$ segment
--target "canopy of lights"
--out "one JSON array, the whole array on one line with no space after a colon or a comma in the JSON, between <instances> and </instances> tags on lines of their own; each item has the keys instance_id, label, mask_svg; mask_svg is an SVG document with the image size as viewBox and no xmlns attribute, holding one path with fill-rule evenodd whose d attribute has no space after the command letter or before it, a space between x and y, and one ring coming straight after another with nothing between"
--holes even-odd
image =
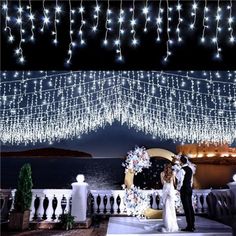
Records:
<instances>
[{"instance_id":1,"label":"canopy of lights","mask_svg":"<svg viewBox=\"0 0 236 236\"><path fill-rule=\"evenodd\" d=\"M174 45L182 45L187 39L191 38L191 32L196 31L199 38L199 43L211 48L215 59L220 59L223 48L235 43L235 1L231 0L204 0L200 1L194 0L185 1L179 0L174 1L168 0L161 0L155 1L147 0L141 1L135 0L127 1L123 0L115 1L110 0L100 1L102 0L88 1L83 0L77 1L70 0L66 1L47 1L43 0L37 1L27 0L29 1L17 0L11 1L5 0L2 7L4 21L3 28L8 39L9 43L14 43L15 47L14 55L19 63L25 63L28 55L24 55L24 44L33 43L40 37L40 34L48 34L49 42L51 41L55 46L60 46L60 39L58 36L58 31L61 24L67 25L66 30L63 30L64 34L68 33L68 43L67 56L64 63L70 64L74 51L77 47L83 47L87 45L87 39L95 34L99 34L101 46L114 50L117 60L123 61L124 57L123 52L127 46L135 47L142 44L141 39L143 35L151 31L153 37L153 43L165 42L166 52L163 56L163 63L167 62L169 58L174 52Z\"/></svg>"},{"instance_id":2,"label":"canopy of lights","mask_svg":"<svg viewBox=\"0 0 236 236\"><path fill-rule=\"evenodd\" d=\"M1 88L1 109L0 138L2 143L21 144L44 142L54 142L63 139L78 138L82 135L106 126L116 121L129 127L153 136L153 138L171 139L182 142L202 142L233 143L236 139L236 71L218 71L198 72L190 71L184 72L176 71L71 71L17 72L1 71L2 80L0 84Z\"/></svg>"}]
</instances>

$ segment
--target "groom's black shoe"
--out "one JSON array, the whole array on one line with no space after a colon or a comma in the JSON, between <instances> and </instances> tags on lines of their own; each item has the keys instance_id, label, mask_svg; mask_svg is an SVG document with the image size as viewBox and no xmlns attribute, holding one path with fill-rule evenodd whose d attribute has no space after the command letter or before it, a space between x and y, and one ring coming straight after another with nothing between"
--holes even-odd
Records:
<instances>
[{"instance_id":1,"label":"groom's black shoe","mask_svg":"<svg viewBox=\"0 0 236 236\"><path fill-rule=\"evenodd\" d=\"M183 229L181 229L181 231L194 232L195 228L191 228L187 227Z\"/></svg>"}]
</instances>

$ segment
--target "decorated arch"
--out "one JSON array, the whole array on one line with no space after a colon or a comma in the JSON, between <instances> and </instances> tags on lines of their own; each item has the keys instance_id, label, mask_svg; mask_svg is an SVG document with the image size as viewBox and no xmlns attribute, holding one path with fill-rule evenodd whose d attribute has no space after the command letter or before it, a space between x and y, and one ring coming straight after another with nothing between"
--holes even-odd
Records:
<instances>
[{"instance_id":1,"label":"decorated arch","mask_svg":"<svg viewBox=\"0 0 236 236\"><path fill-rule=\"evenodd\" d=\"M144 159L144 163L148 158L152 158L154 157L159 158L163 158L169 160L167 161L172 161L172 156L176 155L174 153L164 149L158 148L151 148L151 149L144 150L146 149L141 150L141 155L146 156L142 159ZM137 175L137 171L134 170L136 166L130 165L126 168L124 183L127 192L131 195L135 195L138 191L134 185L134 177L136 173ZM158 210L148 207L143 211L142 215L143 215L147 218L162 218L162 210ZM147 168L151 164L146 164ZM141 196L141 198L146 198L143 196ZM141 170L139 171L138 169L138 172L141 172ZM135 154L133 155L137 155L139 154ZM146 200L142 200L143 202ZM130 155L132 154L127 153Z\"/></svg>"}]
</instances>

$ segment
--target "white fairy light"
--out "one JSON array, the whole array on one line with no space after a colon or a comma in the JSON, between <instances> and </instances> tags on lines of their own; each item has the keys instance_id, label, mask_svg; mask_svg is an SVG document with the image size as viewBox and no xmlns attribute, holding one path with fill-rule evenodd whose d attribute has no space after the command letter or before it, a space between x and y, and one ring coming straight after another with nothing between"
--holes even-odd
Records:
<instances>
[{"instance_id":1,"label":"white fairy light","mask_svg":"<svg viewBox=\"0 0 236 236\"><path fill-rule=\"evenodd\" d=\"M43 24L41 28L41 32L44 32L45 25L48 25L50 23L50 19L48 15L49 14L49 10L45 8L45 0L43 0L43 15L44 13L43 20Z\"/></svg>"},{"instance_id":2,"label":"white fairy light","mask_svg":"<svg viewBox=\"0 0 236 236\"><path fill-rule=\"evenodd\" d=\"M136 31L135 27L136 23L135 14L135 0L133 0L133 3L131 11L132 11L132 18L130 23L131 27L132 41L132 45L135 46L137 45L138 41L136 38Z\"/></svg>"},{"instance_id":3,"label":"white fairy light","mask_svg":"<svg viewBox=\"0 0 236 236\"><path fill-rule=\"evenodd\" d=\"M73 35L72 25L74 21L74 19L72 19L72 15L74 15L75 11L74 13L74 9L73 11L71 5L71 0L68 0L69 4L69 19L70 23L69 32L70 38L70 42L68 50L68 53L69 57L66 62L67 64L71 64L70 63L72 56L73 50L73 46L75 46L75 42L74 44L73 39L72 35Z\"/></svg>"},{"instance_id":4,"label":"white fairy light","mask_svg":"<svg viewBox=\"0 0 236 236\"><path fill-rule=\"evenodd\" d=\"M94 17L96 20L96 22L94 26L93 24L92 31L95 32L97 31L97 29L99 22L99 18L100 6L98 4L98 0L96 0L96 6L94 8Z\"/></svg>"},{"instance_id":5,"label":"white fairy light","mask_svg":"<svg viewBox=\"0 0 236 236\"><path fill-rule=\"evenodd\" d=\"M201 42L204 43L205 41L205 30L210 27L208 26L207 22L208 22L207 12L209 11L209 8L207 6L207 0L205 0L204 10L203 21L202 19L203 23L203 29L201 38Z\"/></svg>"},{"instance_id":6,"label":"white fairy light","mask_svg":"<svg viewBox=\"0 0 236 236\"><path fill-rule=\"evenodd\" d=\"M83 26L85 25L84 16L85 15L83 15L85 11L83 5L83 0L80 1L80 6L79 10L80 14L80 19L81 17L80 24L79 32L80 40L80 45L84 45L85 43L85 41L83 37Z\"/></svg>"},{"instance_id":7,"label":"white fairy light","mask_svg":"<svg viewBox=\"0 0 236 236\"><path fill-rule=\"evenodd\" d=\"M233 29L232 24L234 20L232 14L232 0L228 0L230 1L230 4L231 5L227 6L227 8L229 11L228 25L229 24L228 30L230 33L229 41L232 43L236 42L235 41L235 39L233 33Z\"/></svg>"},{"instance_id":8,"label":"white fairy light","mask_svg":"<svg viewBox=\"0 0 236 236\"><path fill-rule=\"evenodd\" d=\"M139 20L144 14L145 18L144 32L148 29L150 24L150 29L156 28L156 42L161 41L161 36L167 36L167 55L164 55L164 60L168 60L169 55L171 55L170 47L173 42L172 37L172 29L176 31L177 42L183 42L188 32L182 30L182 26L187 24L188 17L185 17L181 10L185 7L185 2L180 0L176 0L176 5L169 4L167 0L168 7L162 8L162 0L159 0L157 16L152 18L150 13L151 9L148 0L145 0L144 9L143 7L137 16L135 10L138 13L135 0L133 0L133 6L129 9L131 14L124 14L128 9L122 9L122 12L117 12L111 13L110 9L112 2L107 0L107 5L106 12L98 5L99 1L97 0L93 9L94 22L91 28L94 32L98 30L100 14L106 13L105 26L105 33L103 43L106 47L108 43L108 36L123 44L122 40L122 36L129 30L130 34L126 35L127 40L123 43L125 44L129 43L131 47L142 43L138 34L140 30ZM28 25L28 21L24 20L28 18L31 24L31 33L29 37L32 41L36 37L35 32L37 31L36 27L40 27L41 32L45 32L45 28L52 20L54 24L52 31L53 41L56 45L58 42L57 28L59 27L59 16L62 11L63 6L59 6L57 0L53 6L54 10L50 12L45 6L45 0L42 0L42 16L32 13L32 0L29 0L29 7L27 4L19 6L17 12L11 11L13 15L11 18L8 14L9 7L8 0L6 0L2 7L5 19L5 31L10 43L16 38L12 34L13 27L20 30L22 35L20 40L23 44L26 41ZM197 5L197 1L193 0L190 11L192 16L191 19L190 27L198 33L201 29L195 29L197 16L202 23L202 33L200 35L200 42L210 41L216 45L217 50L216 57L220 57L221 51L222 50L219 46L220 32L224 32L228 31L228 40L232 43L236 42L234 32L234 26L235 22L232 10L233 0L226 0L230 2L222 4L222 9L218 6L216 15L212 10L211 12L206 0L204 8L201 4ZM81 0L79 10L80 25L78 31L80 40L79 45L85 44L87 35L86 32L89 27L85 27L86 21L85 17L90 17L90 14L84 14L84 8ZM68 51L69 55L66 59L70 64L73 49L72 46L75 46L74 37L73 23L74 23L75 12L72 8L70 14L66 14L70 23L70 42ZM116 51L119 56L118 58L122 59L120 45L116 44ZM166 24L163 24L164 16L168 15ZM8 23L15 18L16 24ZM209 20L214 17L216 21L210 23ZM113 27L120 30L111 32ZM41 25L35 23L39 20L42 21ZM174 16L173 9L176 9L177 13ZM16 51L20 56L21 49ZM163 34L164 26L167 33ZM216 22L216 29L212 27ZM203 11L197 15L199 10ZM20 62L24 61L22 56ZM156 12L154 8L151 12ZM210 25L212 29L210 33ZM211 36L213 30L213 38ZM69 8L65 7L66 11ZM26 11L24 10L26 6Z\"/></svg>"},{"instance_id":9,"label":"white fairy light","mask_svg":"<svg viewBox=\"0 0 236 236\"><path fill-rule=\"evenodd\" d=\"M149 20L150 22L150 17L148 15L149 11L148 4L148 0L145 1L145 6L142 10L142 12L145 16L145 19L144 32L147 32L147 24Z\"/></svg>"},{"instance_id":10,"label":"white fairy light","mask_svg":"<svg viewBox=\"0 0 236 236\"><path fill-rule=\"evenodd\" d=\"M32 13L32 7L31 0L29 0L29 8L28 6L29 10L30 14L29 13L29 18L31 22L31 35L30 40L33 41L34 41L34 36L35 38L34 33L35 26L34 23L35 17Z\"/></svg>"},{"instance_id":11,"label":"white fairy light","mask_svg":"<svg viewBox=\"0 0 236 236\"><path fill-rule=\"evenodd\" d=\"M197 5L196 0L193 0L192 9L191 16L193 16L193 21L190 25L190 29L194 29L196 23L197 11L198 6Z\"/></svg>"},{"instance_id":12,"label":"white fairy light","mask_svg":"<svg viewBox=\"0 0 236 236\"><path fill-rule=\"evenodd\" d=\"M110 17L111 12L110 7L110 0L107 0L107 7L106 16L105 29L106 29L105 33L105 37L103 42L105 46L108 44L108 33L111 29L109 25L110 25L111 22Z\"/></svg>"},{"instance_id":13,"label":"white fairy light","mask_svg":"<svg viewBox=\"0 0 236 236\"><path fill-rule=\"evenodd\" d=\"M56 0L56 3L54 13L54 31L51 33L54 35L54 39L53 42L56 46L58 42L57 27L58 22L59 24L59 19L57 18L57 14L58 16L61 12L61 8L58 4L58 0Z\"/></svg>"},{"instance_id":14,"label":"white fairy light","mask_svg":"<svg viewBox=\"0 0 236 236\"><path fill-rule=\"evenodd\" d=\"M8 88L8 93L6 89L1 90L1 103L0 114L3 120L0 124L0 140L4 143L18 144L22 143L51 142L80 136L101 127L105 127L107 123L112 124L115 120L155 137L166 138L171 138L177 141L192 142L226 142L231 143L235 141L236 111L234 104L235 92L235 84L232 80L226 82L220 72L213 72L201 78L192 77L195 72L188 72L184 75L173 72L143 71L79 71L75 72L57 72L48 74L44 72L37 77L33 77L33 75L8 72L4 75L5 79L1 83L1 88ZM227 107L221 105L223 100L231 101ZM169 94L176 95L176 100L171 99ZM18 104L19 98L23 98L22 103ZM207 93L205 90L206 86L210 86ZM22 82L22 78L25 86L19 86ZM228 71L228 75L236 72ZM122 82L114 78L122 78ZM9 105L8 101L13 101Z\"/></svg>"},{"instance_id":15,"label":"white fairy light","mask_svg":"<svg viewBox=\"0 0 236 236\"><path fill-rule=\"evenodd\" d=\"M124 12L122 8L122 1L124 0L120 0L120 5L119 16L118 20L119 26L118 37L115 41L115 45L117 46L116 52L118 55L118 60L121 61L123 60L121 45L121 36L122 24L124 21Z\"/></svg>"},{"instance_id":16,"label":"white fairy light","mask_svg":"<svg viewBox=\"0 0 236 236\"><path fill-rule=\"evenodd\" d=\"M220 2L220 0L217 0L217 4L216 19L216 26L215 35L212 39L212 41L216 46L216 58L220 58L221 48L219 47L218 36L219 33L221 29L219 25L220 24L221 16L221 9L219 4Z\"/></svg>"},{"instance_id":17,"label":"white fairy light","mask_svg":"<svg viewBox=\"0 0 236 236\"><path fill-rule=\"evenodd\" d=\"M156 24L157 28L156 30L157 32L157 36L156 41L159 42L160 40L160 35L162 31L162 29L161 25L163 20L162 19L162 15L164 10L161 8L162 0L160 0L159 3L158 16L156 20Z\"/></svg>"},{"instance_id":18,"label":"white fairy light","mask_svg":"<svg viewBox=\"0 0 236 236\"><path fill-rule=\"evenodd\" d=\"M170 47L171 42L172 44L172 40L170 38L170 22L171 18L169 16L170 11L169 4L169 0L166 0L167 6L167 34L166 49L166 56L164 58L164 62L166 62L171 54Z\"/></svg>"},{"instance_id":19,"label":"white fairy light","mask_svg":"<svg viewBox=\"0 0 236 236\"><path fill-rule=\"evenodd\" d=\"M8 32L8 41L12 43L14 40L14 38L11 31L11 27L8 25L8 21L10 21L10 18L8 14L8 0L6 0L6 1L3 5L3 7L2 7L5 12L5 26L4 30Z\"/></svg>"},{"instance_id":20,"label":"white fairy light","mask_svg":"<svg viewBox=\"0 0 236 236\"><path fill-rule=\"evenodd\" d=\"M180 29L180 25L183 20L181 17L181 11L182 7L180 3L180 0L178 0L178 4L177 4L176 8L178 12L178 22L176 30L178 38L178 42L181 42L182 40Z\"/></svg>"},{"instance_id":21,"label":"white fairy light","mask_svg":"<svg viewBox=\"0 0 236 236\"><path fill-rule=\"evenodd\" d=\"M15 53L18 57L20 63L23 64L25 61L25 59L23 55L22 43L24 42L23 33L24 32L22 22L22 15L23 9L21 5L21 0L19 0L18 14L17 23L18 24L19 24L20 41L19 42L18 47L15 51Z\"/></svg>"}]
</instances>

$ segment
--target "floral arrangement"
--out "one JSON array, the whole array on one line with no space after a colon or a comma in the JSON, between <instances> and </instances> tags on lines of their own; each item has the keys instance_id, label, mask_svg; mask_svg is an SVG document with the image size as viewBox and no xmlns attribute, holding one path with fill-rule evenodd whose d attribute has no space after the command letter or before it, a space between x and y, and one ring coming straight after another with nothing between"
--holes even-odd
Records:
<instances>
[{"instance_id":1,"label":"floral arrangement","mask_svg":"<svg viewBox=\"0 0 236 236\"><path fill-rule=\"evenodd\" d=\"M127 153L128 154L124 163L122 163L122 166L125 167L125 171L132 170L134 173L135 174L142 172L142 169L145 168L149 168L151 165L150 158L145 148L143 147L135 147L134 151L132 151L132 150Z\"/></svg>"},{"instance_id":2,"label":"floral arrangement","mask_svg":"<svg viewBox=\"0 0 236 236\"><path fill-rule=\"evenodd\" d=\"M130 189L125 189L125 194L124 198L125 208L127 212L128 215L136 216L139 218L143 218L144 216L143 214L146 209L150 207L150 199L149 195L144 193L141 189L133 185L132 185Z\"/></svg>"},{"instance_id":3,"label":"floral arrangement","mask_svg":"<svg viewBox=\"0 0 236 236\"><path fill-rule=\"evenodd\" d=\"M175 204L176 211L179 213L184 213L184 211L180 196L180 192L178 191L176 191Z\"/></svg>"}]
</instances>

